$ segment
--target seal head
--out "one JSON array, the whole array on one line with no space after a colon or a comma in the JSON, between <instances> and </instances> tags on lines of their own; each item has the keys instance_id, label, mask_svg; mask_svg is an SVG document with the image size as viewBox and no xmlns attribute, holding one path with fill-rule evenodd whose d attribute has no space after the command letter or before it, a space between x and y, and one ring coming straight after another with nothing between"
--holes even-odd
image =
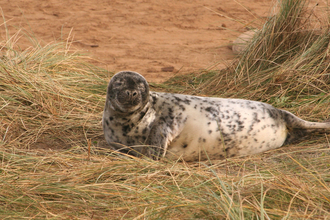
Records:
<instances>
[{"instance_id":1,"label":"seal head","mask_svg":"<svg viewBox=\"0 0 330 220\"><path fill-rule=\"evenodd\" d=\"M148 103L149 97L149 86L146 80L139 73L128 71L123 71L114 75L110 81L108 86L107 95L107 103L109 107L113 110L117 112L124 113L132 113L141 109Z\"/></svg>"}]
</instances>

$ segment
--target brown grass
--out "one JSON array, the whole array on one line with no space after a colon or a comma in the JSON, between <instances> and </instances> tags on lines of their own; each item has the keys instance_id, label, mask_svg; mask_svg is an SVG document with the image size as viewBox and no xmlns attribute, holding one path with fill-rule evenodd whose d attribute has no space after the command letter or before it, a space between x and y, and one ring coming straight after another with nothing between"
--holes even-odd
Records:
<instances>
[{"instance_id":1,"label":"brown grass","mask_svg":"<svg viewBox=\"0 0 330 220\"><path fill-rule=\"evenodd\" d=\"M270 18L256 34L249 45L246 51L231 65L227 69L219 71L205 71L200 73L172 79L167 85L170 89L182 90L182 87L186 87L185 92L202 95L209 95L225 97L236 97L257 100L266 102L280 108L285 108L297 114L314 115L308 120L326 119L329 115L330 107L329 103L330 97L329 50L330 34L328 18L324 19L315 16L314 12L306 7L307 1L302 0L296 1L285 0L281 1L279 11L276 15ZM177 83L182 84L177 88Z\"/></svg>"}]
</instances>

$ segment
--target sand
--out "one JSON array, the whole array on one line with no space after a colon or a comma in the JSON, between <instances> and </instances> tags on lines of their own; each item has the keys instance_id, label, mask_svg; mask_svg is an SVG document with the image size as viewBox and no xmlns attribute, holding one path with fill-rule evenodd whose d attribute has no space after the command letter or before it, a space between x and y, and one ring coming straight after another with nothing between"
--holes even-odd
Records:
<instances>
[{"instance_id":1,"label":"sand","mask_svg":"<svg viewBox=\"0 0 330 220\"><path fill-rule=\"evenodd\" d=\"M275 1L269 0L227 0L223 1L207 0L133 0L129 1L109 0L82 0L78 1L70 0L2 0L1 7L11 34L22 28L33 33L37 39L45 43L62 40L73 39L72 46L88 54L93 58L90 62L114 72L125 70L131 70L139 72L151 82L161 82L177 74L185 74L205 69L222 69L235 57L230 47L235 38L250 28L260 28L269 15ZM6 39L5 28L0 28L1 41ZM28 42L19 39L18 42L23 49L28 46Z\"/></svg>"}]
</instances>

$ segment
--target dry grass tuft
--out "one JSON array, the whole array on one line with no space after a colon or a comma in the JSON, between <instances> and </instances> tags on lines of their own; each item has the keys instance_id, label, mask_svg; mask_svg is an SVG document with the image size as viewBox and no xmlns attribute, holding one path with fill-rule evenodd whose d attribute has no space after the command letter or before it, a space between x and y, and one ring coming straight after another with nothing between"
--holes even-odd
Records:
<instances>
[{"instance_id":1,"label":"dry grass tuft","mask_svg":"<svg viewBox=\"0 0 330 220\"><path fill-rule=\"evenodd\" d=\"M197 163L188 163L164 160L160 161L123 155L96 146L102 133L100 123L108 77L106 72L86 63L87 58L70 49L70 40L41 46L35 39L27 36L32 42L31 47L23 51L15 44L18 34L1 42L0 81L0 219L328 219L330 215L330 143L327 136L312 138L301 143L258 155ZM226 72L208 72L189 79L184 86L174 88L192 92L192 87L199 93L265 100L295 112L315 114L307 117L321 119L329 116L329 76L327 60L328 31L317 32L308 30L303 1L283 0L280 12L268 21L253 41L248 51Z\"/></svg>"},{"instance_id":2,"label":"dry grass tuft","mask_svg":"<svg viewBox=\"0 0 330 220\"><path fill-rule=\"evenodd\" d=\"M91 65L87 64L84 57L71 50L71 45L69 40L66 42L53 43L42 46L32 37L27 36L31 42L31 46L23 51L15 44L17 36L15 35L0 43L1 48L0 73L0 90L1 94L0 99L1 122L0 133L0 145L8 145L28 148L32 146L37 146L39 140L48 139L47 142L51 146L60 148L69 146L76 141L80 142L86 140L87 136L94 136L100 134L100 117L103 109L104 93L107 83L106 72Z\"/></svg>"},{"instance_id":3,"label":"dry grass tuft","mask_svg":"<svg viewBox=\"0 0 330 220\"><path fill-rule=\"evenodd\" d=\"M225 97L236 97L257 100L266 102L280 108L285 108L298 114L302 113L316 117L306 119L314 120L318 118L326 119L329 115L330 108L330 104L329 44L330 40L329 19L321 19L315 15L314 11L306 6L308 1L302 0L281 0L277 14L269 18L260 30L255 36L245 52L236 61L225 70L212 72L206 71L194 76L186 76L185 84L177 88L182 90L182 86L186 87L185 92L187 93L204 94ZM174 78L166 85L175 90L176 86L183 78Z\"/></svg>"},{"instance_id":4,"label":"dry grass tuft","mask_svg":"<svg viewBox=\"0 0 330 220\"><path fill-rule=\"evenodd\" d=\"M227 161L218 161L212 165L208 163L187 164L182 162L164 161L159 162L144 158L138 158L115 155L110 151L93 147L93 153L89 161L83 149L77 147L67 151L25 150L1 150L0 195L0 217L11 219L29 218L42 219L149 219L255 219L259 218L270 219L326 219L330 214L330 162L330 150L319 145L311 147L307 150L303 147L297 147L294 152L286 153L280 150L262 155L231 159Z\"/></svg>"}]
</instances>

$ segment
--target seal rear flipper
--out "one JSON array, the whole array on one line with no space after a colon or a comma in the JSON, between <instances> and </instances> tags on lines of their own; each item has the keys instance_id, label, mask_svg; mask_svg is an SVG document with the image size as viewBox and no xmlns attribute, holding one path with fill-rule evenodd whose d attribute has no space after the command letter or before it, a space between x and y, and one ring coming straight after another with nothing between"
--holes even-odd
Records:
<instances>
[{"instance_id":1,"label":"seal rear flipper","mask_svg":"<svg viewBox=\"0 0 330 220\"><path fill-rule=\"evenodd\" d=\"M295 129L314 130L318 130L326 132L330 132L330 122L312 122L304 120L287 111L283 110L280 110L282 114L284 120L289 130L290 128Z\"/></svg>"},{"instance_id":2,"label":"seal rear flipper","mask_svg":"<svg viewBox=\"0 0 330 220\"><path fill-rule=\"evenodd\" d=\"M295 128L293 128L288 129L288 132L287 137L283 145L285 145L295 143L303 139L305 138L303 137L309 136L307 135L311 132L308 132L308 131L304 129Z\"/></svg>"},{"instance_id":3,"label":"seal rear flipper","mask_svg":"<svg viewBox=\"0 0 330 220\"><path fill-rule=\"evenodd\" d=\"M284 110L279 110L281 111L288 130L288 134L286 140L284 144L288 144L293 143L299 140L303 139L311 134L320 133L330 133L330 122L324 121L326 122L312 122L303 120L291 113Z\"/></svg>"}]
</instances>

